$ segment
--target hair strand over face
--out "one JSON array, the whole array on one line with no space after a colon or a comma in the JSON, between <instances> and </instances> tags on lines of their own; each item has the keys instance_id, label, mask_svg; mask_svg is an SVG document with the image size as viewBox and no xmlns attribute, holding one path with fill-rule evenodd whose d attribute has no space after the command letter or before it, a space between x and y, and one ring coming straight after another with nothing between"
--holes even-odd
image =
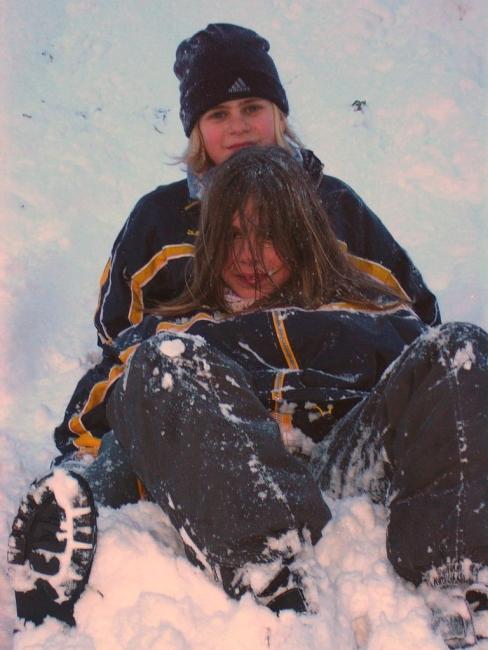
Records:
<instances>
[{"instance_id":1,"label":"hair strand over face","mask_svg":"<svg viewBox=\"0 0 488 650\"><path fill-rule=\"evenodd\" d=\"M196 243L192 272L187 288L179 298L156 309L157 313L171 314L184 313L203 307L214 308L230 313L225 297L225 285L221 275L233 247L233 218L239 214L243 238L251 227L259 240L271 240L278 255L291 272L285 284L254 303L251 308L292 305L312 310L332 301L345 300L379 309L388 296L398 302L399 296L356 268L343 251L331 228L319 197L301 166L285 151L278 147L250 147L241 150L209 173L208 182L202 200L199 233ZM252 252L255 269L261 266L259 246ZM245 209L252 205L252 224Z\"/></svg>"}]
</instances>

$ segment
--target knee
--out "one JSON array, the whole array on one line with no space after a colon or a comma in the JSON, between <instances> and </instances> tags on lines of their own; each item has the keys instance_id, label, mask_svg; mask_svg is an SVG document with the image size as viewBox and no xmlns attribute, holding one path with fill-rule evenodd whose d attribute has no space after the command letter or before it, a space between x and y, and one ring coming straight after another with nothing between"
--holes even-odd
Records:
<instances>
[{"instance_id":1,"label":"knee","mask_svg":"<svg viewBox=\"0 0 488 650\"><path fill-rule=\"evenodd\" d=\"M442 324L436 329L441 337L447 342L452 342L458 346L469 341L483 343L486 345L488 339L488 335L483 329L473 323L455 321Z\"/></svg>"},{"instance_id":2,"label":"knee","mask_svg":"<svg viewBox=\"0 0 488 650\"><path fill-rule=\"evenodd\" d=\"M124 383L132 383L141 379L148 386L155 386L159 387L166 376L178 374L180 376L187 370L191 368L195 354L197 342L189 337L178 333L163 332L155 335L142 342L135 352L126 369L126 379Z\"/></svg>"},{"instance_id":3,"label":"knee","mask_svg":"<svg viewBox=\"0 0 488 650\"><path fill-rule=\"evenodd\" d=\"M183 358L190 356L193 351L194 341L188 337L178 334L165 332L155 335L144 341L140 344L134 355L134 362L139 365L152 364L157 360L163 363L174 363Z\"/></svg>"},{"instance_id":4,"label":"knee","mask_svg":"<svg viewBox=\"0 0 488 650\"><path fill-rule=\"evenodd\" d=\"M113 429L118 414L126 411L129 403L131 409L135 410L136 406L144 403L147 398L164 390L171 390L173 386L173 378L182 373L175 372L175 364L182 362L181 355L185 350L184 344L178 335L173 336L165 333L161 335L155 335L140 343L126 363L123 374L115 384L107 403L107 417Z\"/></svg>"},{"instance_id":5,"label":"knee","mask_svg":"<svg viewBox=\"0 0 488 650\"><path fill-rule=\"evenodd\" d=\"M469 369L473 364L486 366L488 357L488 334L482 329L474 324L462 322L449 322L431 330L423 337L423 343L433 347L443 364L448 360L450 369L462 368Z\"/></svg>"}]
</instances>

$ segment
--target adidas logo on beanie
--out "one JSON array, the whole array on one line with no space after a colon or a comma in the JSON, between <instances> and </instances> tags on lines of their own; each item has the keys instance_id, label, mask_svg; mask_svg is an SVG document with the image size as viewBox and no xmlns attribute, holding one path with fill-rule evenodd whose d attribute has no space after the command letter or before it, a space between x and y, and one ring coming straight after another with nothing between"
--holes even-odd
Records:
<instances>
[{"instance_id":1,"label":"adidas logo on beanie","mask_svg":"<svg viewBox=\"0 0 488 650\"><path fill-rule=\"evenodd\" d=\"M180 115L185 133L188 136L203 113L215 106L226 101L247 97L257 97L271 101L287 116L289 109L286 94L273 61L269 54L269 42L253 31L236 25L221 23L208 25L206 29L202 30L180 44L177 49L174 71L180 83Z\"/></svg>"}]
</instances>

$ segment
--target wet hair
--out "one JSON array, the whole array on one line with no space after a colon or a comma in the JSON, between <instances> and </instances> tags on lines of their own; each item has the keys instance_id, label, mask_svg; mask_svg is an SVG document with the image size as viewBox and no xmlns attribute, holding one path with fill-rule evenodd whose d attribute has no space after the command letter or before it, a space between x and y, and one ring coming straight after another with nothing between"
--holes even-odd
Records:
<instances>
[{"instance_id":1,"label":"wet hair","mask_svg":"<svg viewBox=\"0 0 488 650\"><path fill-rule=\"evenodd\" d=\"M226 286L222 278L222 272L228 262L229 252L233 250L234 217L237 213L240 219L241 237L246 238L252 229L252 241L258 243L251 252L255 269L262 269L261 251L264 244L271 242L280 258L291 272L288 280L274 291L253 303L249 310L290 305L311 309L336 301L346 301L381 310L385 304L400 303L404 299L355 267L343 250L331 228L319 197L302 166L280 147L268 147L251 147L240 150L223 163L213 168L207 176L208 182L202 198L199 232L195 246L195 256L189 272L186 290L175 300L162 304L151 312L165 315L186 313L204 307L222 310L225 314L232 311L226 300Z\"/></svg>"},{"instance_id":2,"label":"wet hair","mask_svg":"<svg viewBox=\"0 0 488 650\"><path fill-rule=\"evenodd\" d=\"M187 168L196 174L202 174L209 170L214 164L207 155L198 122L196 123L189 137L187 147L181 156L176 158L176 162L185 164ZM273 102L272 105L276 144L291 154L291 149L290 142L299 147L303 147L303 144L288 122L287 118Z\"/></svg>"}]
</instances>

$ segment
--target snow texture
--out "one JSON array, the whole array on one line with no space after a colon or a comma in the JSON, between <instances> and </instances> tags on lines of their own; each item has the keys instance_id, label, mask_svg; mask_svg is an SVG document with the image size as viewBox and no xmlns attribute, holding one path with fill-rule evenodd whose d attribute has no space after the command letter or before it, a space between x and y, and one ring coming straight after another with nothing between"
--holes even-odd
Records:
<instances>
[{"instance_id":1,"label":"snow texture","mask_svg":"<svg viewBox=\"0 0 488 650\"><path fill-rule=\"evenodd\" d=\"M221 403L220 402L219 407L221 412L224 418L234 423L238 424L242 422L242 419L241 419L236 416L232 414L233 407L231 404Z\"/></svg>"},{"instance_id":2,"label":"snow texture","mask_svg":"<svg viewBox=\"0 0 488 650\"><path fill-rule=\"evenodd\" d=\"M487 219L486 50L488 6L485 0L250 0L230 3L223 0L116 2L112 0L18 0L2 3L2 160L0 298L2 306L0 360L0 542L6 550L11 521L32 478L45 474L55 453L51 432L60 419L77 380L97 358L92 316L97 299L97 282L116 234L138 197L157 186L181 178L180 168L169 164L186 143L178 116L178 88L172 69L176 44L210 22L232 22L250 27L267 37L290 101L292 122L301 137L325 162L327 170L352 185L407 249L440 299L444 320L466 320L487 327L486 279ZM431 631L429 613L421 594L395 576L385 556L385 512L363 499L346 499L333 505L334 515L306 568L316 590L317 616L282 615L279 619L247 596L238 604L184 559L177 539L158 507L146 502L116 510L101 509L99 545L88 588L76 607L77 629L67 631L54 619L16 635L15 648L137 649L354 649L356 635L368 650L440 650L445 644ZM0 648L13 648L14 599L6 578L6 552L0 555ZM469 365L469 350L458 363Z\"/></svg>"},{"instance_id":3,"label":"snow texture","mask_svg":"<svg viewBox=\"0 0 488 650\"><path fill-rule=\"evenodd\" d=\"M172 390L174 385L173 378L171 374L166 372L163 376L162 381L162 385L163 389L168 390L170 393Z\"/></svg>"},{"instance_id":4,"label":"snow texture","mask_svg":"<svg viewBox=\"0 0 488 650\"><path fill-rule=\"evenodd\" d=\"M184 342L178 339L172 340L165 340L160 344L159 349L162 354L172 359L178 358L185 352L185 347Z\"/></svg>"}]
</instances>

